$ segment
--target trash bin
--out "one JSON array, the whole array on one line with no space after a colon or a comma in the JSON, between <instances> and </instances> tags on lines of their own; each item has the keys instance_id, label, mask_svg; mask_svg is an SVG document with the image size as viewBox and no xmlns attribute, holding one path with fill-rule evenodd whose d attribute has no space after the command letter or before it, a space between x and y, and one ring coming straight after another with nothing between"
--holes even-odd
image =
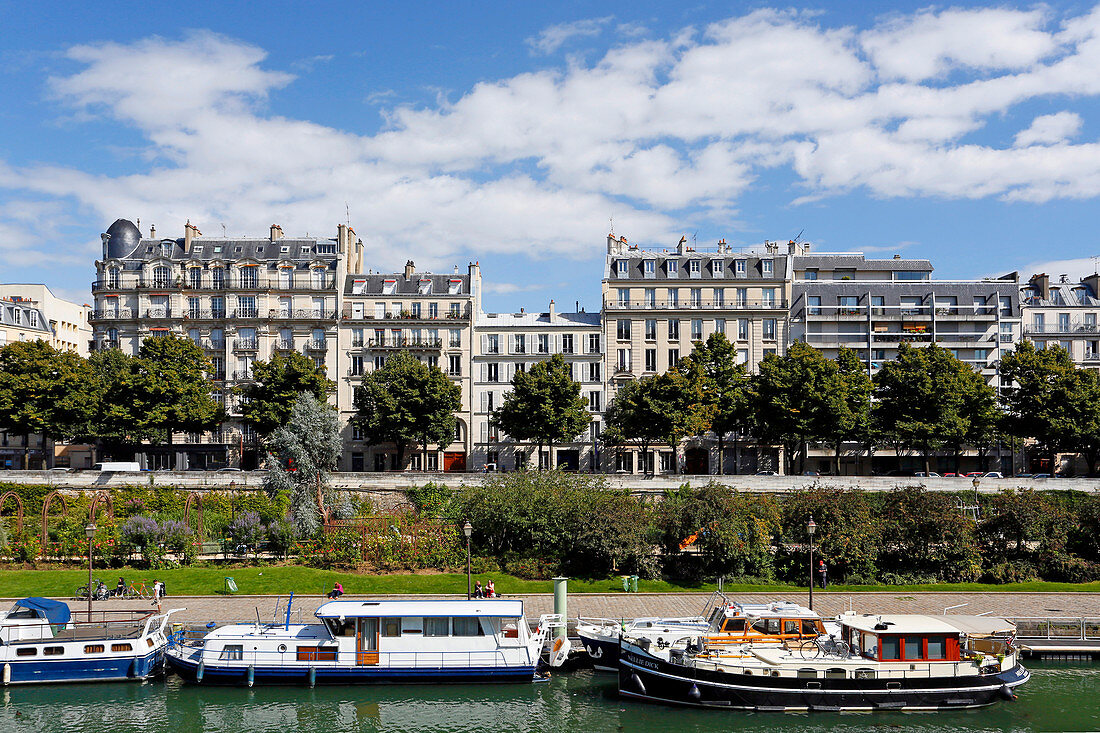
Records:
<instances>
[{"instance_id":1,"label":"trash bin","mask_svg":"<svg viewBox=\"0 0 1100 733\"><path fill-rule=\"evenodd\" d=\"M625 592L630 592L630 576L626 575L621 576L622 580L623 590Z\"/></svg>"},{"instance_id":2,"label":"trash bin","mask_svg":"<svg viewBox=\"0 0 1100 733\"><path fill-rule=\"evenodd\" d=\"M630 590L633 592L638 592L638 585L639 575L630 575L630 582L631 586Z\"/></svg>"},{"instance_id":3,"label":"trash bin","mask_svg":"<svg viewBox=\"0 0 1100 733\"><path fill-rule=\"evenodd\" d=\"M233 577L224 577L224 590L226 594L234 593L238 591L238 588Z\"/></svg>"}]
</instances>

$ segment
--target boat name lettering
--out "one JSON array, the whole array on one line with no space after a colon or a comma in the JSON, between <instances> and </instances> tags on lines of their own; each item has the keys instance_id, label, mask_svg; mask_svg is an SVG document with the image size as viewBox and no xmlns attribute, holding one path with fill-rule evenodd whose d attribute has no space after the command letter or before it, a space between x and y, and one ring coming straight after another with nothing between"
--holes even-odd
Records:
<instances>
[{"instance_id":1,"label":"boat name lettering","mask_svg":"<svg viewBox=\"0 0 1100 733\"><path fill-rule=\"evenodd\" d=\"M653 661L640 658L632 654L628 654L628 660L632 663L640 665L650 669L657 670L659 667L657 663Z\"/></svg>"}]
</instances>

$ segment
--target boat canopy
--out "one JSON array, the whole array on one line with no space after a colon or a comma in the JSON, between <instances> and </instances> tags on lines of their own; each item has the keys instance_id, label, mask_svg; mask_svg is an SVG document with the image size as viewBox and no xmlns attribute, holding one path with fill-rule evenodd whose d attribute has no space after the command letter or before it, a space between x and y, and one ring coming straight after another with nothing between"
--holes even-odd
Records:
<instances>
[{"instance_id":1,"label":"boat canopy","mask_svg":"<svg viewBox=\"0 0 1100 733\"><path fill-rule=\"evenodd\" d=\"M945 622L953 626L963 633L970 637L989 637L994 635L1011 633L1015 631L1015 624L1003 618L969 615L950 615L942 617Z\"/></svg>"},{"instance_id":2,"label":"boat canopy","mask_svg":"<svg viewBox=\"0 0 1100 733\"><path fill-rule=\"evenodd\" d=\"M69 622L71 617L70 610L66 603L40 597L28 597L17 602L15 607L38 611L52 624L65 624Z\"/></svg>"},{"instance_id":3,"label":"boat canopy","mask_svg":"<svg viewBox=\"0 0 1100 733\"><path fill-rule=\"evenodd\" d=\"M403 617L437 617L470 616L504 618L519 618L523 616L523 604L522 600L486 599L477 600L432 600L428 601L408 600L376 601L349 601L337 600L324 603L315 612L316 618Z\"/></svg>"},{"instance_id":4,"label":"boat canopy","mask_svg":"<svg viewBox=\"0 0 1100 733\"><path fill-rule=\"evenodd\" d=\"M946 620L951 617L911 614L869 614L857 615L850 613L840 615L839 620L842 625L856 630L878 634L942 634L957 635L960 629Z\"/></svg>"}]
</instances>

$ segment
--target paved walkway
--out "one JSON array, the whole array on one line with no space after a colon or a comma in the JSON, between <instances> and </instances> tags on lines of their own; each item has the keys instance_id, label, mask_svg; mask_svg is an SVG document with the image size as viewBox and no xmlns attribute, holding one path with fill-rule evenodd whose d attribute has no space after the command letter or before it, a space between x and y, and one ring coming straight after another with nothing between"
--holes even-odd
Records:
<instances>
[{"instance_id":1,"label":"paved walkway","mask_svg":"<svg viewBox=\"0 0 1100 733\"><path fill-rule=\"evenodd\" d=\"M825 617L831 617L851 608L857 612L942 614L946 607L968 604L952 612L957 613L994 615L1012 618L1100 616L1100 593L930 592L891 592L837 593L814 591L814 608ZM642 616L692 616L700 613L709 594L703 593L668 594L617 593L613 594L573 594L569 596L568 617L632 618ZM284 619L287 597L243 596L209 596L169 597L164 600L163 608L186 608L172 618L187 624L204 624L208 622L255 619L258 611L261 620ZM553 610L553 594L516 595L524 600L526 615L532 620ZM731 594L731 599L746 602L786 600L807 604L806 594L756 594ZM316 596L296 596L294 600L294 618L309 619L325 598ZM148 601L112 600L93 603L94 610L152 609ZM459 598L463 596L347 596L343 599ZM75 611L86 606L80 602L65 599Z\"/></svg>"}]
</instances>

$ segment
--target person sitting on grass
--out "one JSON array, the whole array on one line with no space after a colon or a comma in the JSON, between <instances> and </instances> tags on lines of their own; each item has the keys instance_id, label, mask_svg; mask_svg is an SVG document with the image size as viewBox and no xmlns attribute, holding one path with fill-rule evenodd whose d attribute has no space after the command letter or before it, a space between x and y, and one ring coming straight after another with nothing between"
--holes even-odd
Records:
<instances>
[{"instance_id":1,"label":"person sitting on grass","mask_svg":"<svg viewBox=\"0 0 1100 733\"><path fill-rule=\"evenodd\" d=\"M333 589L326 595L330 599L334 599L338 598L344 594L344 591L341 582L336 582Z\"/></svg>"}]
</instances>

